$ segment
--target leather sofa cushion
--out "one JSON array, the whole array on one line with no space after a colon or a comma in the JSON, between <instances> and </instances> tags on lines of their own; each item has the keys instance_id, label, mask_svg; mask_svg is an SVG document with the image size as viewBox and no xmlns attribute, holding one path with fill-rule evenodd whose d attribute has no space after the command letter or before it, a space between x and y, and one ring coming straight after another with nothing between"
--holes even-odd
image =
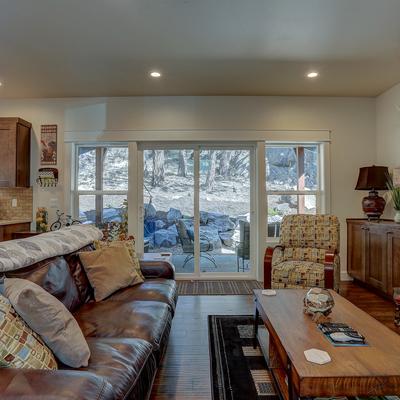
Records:
<instances>
[{"instance_id":1,"label":"leather sofa cushion","mask_svg":"<svg viewBox=\"0 0 400 400\"><path fill-rule=\"evenodd\" d=\"M127 288L118 291L106 300L127 301L139 300L144 301L157 301L165 303L169 305L172 313L174 313L177 300L177 286L175 280L161 279L146 279L143 283Z\"/></svg>"},{"instance_id":2,"label":"leather sofa cushion","mask_svg":"<svg viewBox=\"0 0 400 400\"><path fill-rule=\"evenodd\" d=\"M99 400L114 400L115 398L111 384L104 379L93 374L87 373L80 371L67 371L63 370L53 371L47 371L32 369L12 369L2 368L1 372L0 387L0 398L3 400L15 400L19 399L40 400Z\"/></svg>"},{"instance_id":3,"label":"leather sofa cushion","mask_svg":"<svg viewBox=\"0 0 400 400\"><path fill-rule=\"evenodd\" d=\"M116 400L117 399L131 398L128 395L134 386L138 385L138 379L143 391L143 397L139 398L146 398L146 394L150 390L156 369L156 363L152 353L152 346L147 342L141 339L109 338L88 338L88 344L91 351L91 356L89 366L84 368L80 368L80 370L89 372L108 381L112 385Z\"/></svg>"},{"instance_id":4,"label":"leather sofa cushion","mask_svg":"<svg viewBox=\"0 0 400 400\"><path fill-rule=\"evenodd\" d=\"M165 333L168 333L171 325L172 316L168 305L162 302L150 301L136 301L124 302L107 300L99 303L94 302L88 303L81 307L74 315L83 332L86 337L130 338L136 338L143 339L149 342L152 346L153 351L159 351Z\"/></svg>"},{"instance_id":5,"label":"leather sofa cushion","mask_svg":"<svg viewBox=\"0 0 400 400\"><path fill-rule=\"evenodd\" d=\"M10 278L17 278L26 279L39 285L63 303L68 310L72 311L76 309L82 304L75 281L73 278L67 263L63 257L53 257L21 269L7 272L6 276Z\"/></svg>"},{"instance_id":6,"label":"leather sofa cushion","mask_svg":"<svg viewBox=\"0 0 400 400\"><path fill-rule=\"evenodd\" d=\"M82 304L86 303L93 299L93 289L90 284L79 257L79 252L88 251L93 251L94 249L93 245L89 245L77 251L63 256L68 264L73 278L76 284L78 291L80 300Z\"/></svg>"}]
</instances>

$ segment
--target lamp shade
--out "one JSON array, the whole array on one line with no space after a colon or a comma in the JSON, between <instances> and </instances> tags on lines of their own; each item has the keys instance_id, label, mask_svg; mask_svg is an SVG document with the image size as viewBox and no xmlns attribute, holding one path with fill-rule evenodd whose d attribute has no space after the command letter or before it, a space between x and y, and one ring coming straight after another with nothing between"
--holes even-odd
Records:
<instances>
[{"instance_id":1,"label":"lamp shade","mask_svg":"<svg viewBox=\"0 0 400 400\"><path fill-rule=\"evenodd\" d=\"M388 168L383 166L372 166L368 167L364 167L360 168L359 173L357 184L355 188L357 190L387 190Z\"/></svg>"}]
</instances>

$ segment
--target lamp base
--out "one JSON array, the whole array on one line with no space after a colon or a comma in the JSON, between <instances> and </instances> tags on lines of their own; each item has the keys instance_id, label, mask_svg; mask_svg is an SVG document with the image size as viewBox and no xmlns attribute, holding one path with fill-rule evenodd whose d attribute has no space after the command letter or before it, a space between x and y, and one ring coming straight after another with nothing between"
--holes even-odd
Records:
<instances>
[{"instance_id":1,"label":"lamp base","mask_svg":"<svg viewBox=\"0 0 400 400\"><path fill-rule=\"evenodd\" d=\"M379 196L377 191L373 190L370 191L368 196L364 197L362 201L362 208L368 219L379 219L383 213L386 203L385 199L383 197Z\"/></svg>"}]
</instances>

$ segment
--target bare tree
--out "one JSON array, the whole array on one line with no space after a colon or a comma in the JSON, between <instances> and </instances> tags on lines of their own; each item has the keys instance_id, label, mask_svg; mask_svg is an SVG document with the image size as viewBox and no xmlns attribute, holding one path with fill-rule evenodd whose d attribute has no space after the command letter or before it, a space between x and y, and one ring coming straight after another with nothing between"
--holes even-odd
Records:
<instances>
[{"instance_id":1,"label":"bare tree","mask_svg":"<svg viewBox=\"0 0 400 400\"><path fill-rule=\"evenodd\" d=\"M232 152L228 150L222 150L220 153L219 171L219 175L220 175L225 178L226 177L228 176L229 172L229 170L231 155Z\"/></svg>"},{"instance_id":2,"label":"bare tree","mask_svg":"<svg viewBox=\"0 0 400 400\"><path fill-rule=\"evenodd\" d=\"M163 183L165 178L164 161L165 159L164 150L153 150L153 164L152 179L151 183L152 187L154 187L158 186L162 183Z\"/></svg>"},{"instance_id":3,"label":"bare tree","mask_svg":"<svg viewBox=\"0 0 400 400\"><path fill-rule=\"evenodd\" d=\"M178 176L183 177L187 177L187 164L186 151L184 150L179 150L178 161Z\"/></svg>"},{"instance_id":4,"label":"bare tree","mask_svg":"<svg viewBox=\"0 0 400 400\"><path fill-rule=\"evenodd\" d=\"M209 166L206 179L205 188L207 191L211 191L213 189L215 181L216 169L216 151L214 150L210 150L209 153Z\"/></svg>"},{"instance_id":5,"label":"bare tree","mask_svg":"<svg viewBox=\"0 0 400 400\"><path fill-rule=\"evenodd\" d=\"M248 176L249 174L249 153L248 151L236 150L229 160L229 176Z\"/></svg>"}]
</instances>

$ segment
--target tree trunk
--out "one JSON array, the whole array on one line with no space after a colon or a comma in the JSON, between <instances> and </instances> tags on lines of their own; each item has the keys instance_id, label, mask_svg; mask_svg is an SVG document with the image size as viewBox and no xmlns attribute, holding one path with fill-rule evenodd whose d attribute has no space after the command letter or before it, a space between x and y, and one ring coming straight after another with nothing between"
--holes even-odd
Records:
<instances>
[{"instance_id":1,"label":"tree trunk","mask_svg":"<svg viewBox=\"0 0 400 400\"><path fill-rule=\"evenodd\" d=\"M213 189L215 181L216 169L216 151L214 150L210 150L209 153L209 168L207 174L205 186L206 191L210 191Z\"/></svg>"},{"instance_id":2,"label":"tree trunk","mask_svg":"<svg viewBox=\"0 0 400 400\"><path fill-rule=\"evenodd\" d=\"M223 177L225 178L228 176L229 170L230 161L231 155L231 151L227 150L222 150L220 158L219 170L219 174Z\"/></svg>"},{"instance_id":3,"label":"tree trunk","mask_svg":"<svg viewBox=\"0 0 400 400\"><path fill-rule=\"evenodd\" d=\"M153 161L152 182L152 187L154 187L158 186L162 183L163 183L165 178L164 173L165 175L164 164L164 150L154 150L153 153Z\"/></svg>"},{"instance_id":4,"label":"tree trunk","mask_svg":"<svg viewBox=\"0 0 400 400\"><path fill-rule=\"evenodd\" d=\"M181 150L179 151L178 162L178 176L183 177L187 177L187 165L186 152L185 150Z\"/></svg>"}]
</instances>

